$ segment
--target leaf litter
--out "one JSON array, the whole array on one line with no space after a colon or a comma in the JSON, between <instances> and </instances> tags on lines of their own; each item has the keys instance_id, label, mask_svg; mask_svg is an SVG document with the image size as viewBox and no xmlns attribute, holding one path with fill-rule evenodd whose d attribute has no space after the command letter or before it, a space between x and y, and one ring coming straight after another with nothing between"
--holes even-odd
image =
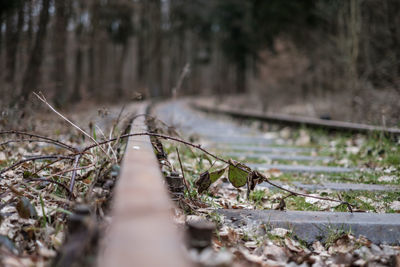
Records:
<instances>
[{"instance_id":1,"label":"leaf litter","mask_svg":"<svg viewBox=\"0 0 400 267\"><path fill-rule=\"evenodd\" d=\"M0 137L0 245L0 266L44 266L52 263L62 265L65 248L72 239L70 233L72 227L67 227L67 223L74 215L79 205L86 205L90 212L91 224L93 229L99 229L106 226L108 220L103 220L107 215L113 185L118 174L118 168L124 149L125 141L121 139L110 144L101 149L97 147L89 150L74 165L74 157L65 157L94 142L71 126L65 124L64 120L53 114L32 113L30 118L26 118L20 125L26 131L2 131ZM120 136L128 125L129 119L125 114L121 114L121 107L111 107L109 114L98 116L93 107L82 110L79 114L68 114L81 125L86 125L85 131L93 134L90 138L97 138L96 143L115 136ZM87 265L90 255L95 255L95 248L85 248L81 251L88 254L74 259L82 265ZM94 134L95 125L98 132L107 133L108 137ZM84 234L78 237L81 243L86 243ZM73 172L75 176L75 183L71 186L71 176ZM44 158L48 155L55 155L54 157ZM18 164L12 168L8 168L14 164ZM105 155L102 150L107 150Z\"/></svg>"}]
</instances>

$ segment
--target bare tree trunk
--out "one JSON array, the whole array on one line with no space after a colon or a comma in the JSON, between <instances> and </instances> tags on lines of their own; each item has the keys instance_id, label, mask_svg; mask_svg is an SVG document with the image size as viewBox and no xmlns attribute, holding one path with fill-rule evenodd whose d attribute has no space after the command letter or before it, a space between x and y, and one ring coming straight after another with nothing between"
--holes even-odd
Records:
<instances>
[{"instance_id":1,"label":"bare tree trunk","mask_svg":"<svg viewBox=\"0 0 400 267\"><path fill-rule=\"evenodd\" d=\"M45 43L47 32L47 27L49 20L49 10L50 0L42 0L41 10L40 15L38 29L34 46L31 52L30 57L27 68L24 75L23 81L22 90L19 101L23 104L27 101L29 95L32 90L38 90L38 86L40 82L41 72L41 67L43 60L43 55Z\"/></svg>"},{"instance_id":2,"label":"bare tree trunk","mask_svg":"<svg viewBox=\"0 0 400 267\"><path fill-rule=\"evenodd\" d=\"M68 10L67 12L68 4L68 0L62 1L55 1L55 22L54 29L55 31L53 43L53 50L54 64L52 76L53 83L55 84L54 88L55 92L53 100L56 106L60 107L64 105L66 101L67 91L68 86L67 85L66 58L67 38Z\"/></svg>"},{"instance_id":3,"label":"bare tree trunk","mask_svg":"<svg viewBox=\"0 0 400 267\"><path fill-rule=\"evenodd\" d=\"M236 66L236 93L242 93L246 92L247 77L246 72L246 64L244 63L237 63ZM245 61L245 59L242 60Z\"/></svg>"},{"instance_id":4,"label":"bare tree trunk","mask_svg":"<svg viewBox=\"0 0 400 267\"><path fill-rule=\"evenodd\" d=\"M96 88L96 68L95 59L96 45L98 30L98 11L97 0L93 0L91 4L90 10L91 16L91 23L90 38L88 52L88 90L91 95L93 95Z\"/></svg>"},{"instance_id":5,"label":"bare tree trunk","mask_svg":"<svg viewBox=\"0 0 400 267\"><path fill-rule=\"evenodd\" d=\"M151 59L150 57L148 76L148 83L150 90L150 94L154 97L158 97L162 96L163 89L162 56L162 45L161 12L161 0L150 0L150 26L151 24L150 43L151 44L150 53Z\"/></svg>"},{"instance_id":6,"label":"bare tree trunk","mask_svg":"<svg viewBox=\"0 0 400 267\"><path fill-rule=\"evenodd\" d=\"M27 14L27 27L28 25L27 32L27 54L29 54L32 48L33 32L33 5L32 1L34 0L27 0L28 13Z\"/></svg>"},{"instance_id":7,"label":"bare tree trunk","mask_svg":"<svg viewBox=\"0 0 400 267\"><path fill-rule=\"evenodd\" d=\"M0 33L0 58L2 54L1 53L2 53L3 43L3 33L1 30ZM2 29L3 25L3 20L4 22L3 15L0 14L0 29Z\"/></svg>"},{"instance_id":8,"label":"bare tree trunk","mask_svg":"<svg viewBox=\"0 0 400 267\"><path fill-rule=\"evenodd\" d=\"M115 69L115 74L114 76L116 88L115 89L115 97L116 99L121 97L124 95L123 88L123 72L127 54L129 50L129 40L126 44L122 44L122 49L119 60L118 59L117 65Z\"/></svg>"},{"instance_id":9,"label":"bare tree trunk","mask_svg":"<svg viewBox=\"0 0 400 267\"><path fill-rule=\"evenodd\" d=\"M24 21L24 9L23 4L19 9L18 14L10 14L7 18L6 39L7 37L7 52L6 67L7 71L6 78L6 82L13 86L14 86L15 75L16 71L16 67L18 47L20 36Z\"/></svg>"},{"instance_id":10,"label":"bare tree trunk","mask_svg":"<svg viewBox=\"0 0 400 267\"><path fill-rule=\"evenodd\" d=\"M79 23L76 30L76 39L77 45L76 43L75 58L75 65L74 69L75 73L75 77L74 83L73 92L70 97L70 101L73 102L79 102L81 99L81 92L80 92L82 80L82 65L83 61L82 50L82 38L83 24Z\"/></svg>"},{"instance_id":11,"label":"bare tree trunk","mask_svg":"<svg viewBox=\"0 0 400 267\"><path fill-rule=\"evenodd\" d=\"M393 0L387 2L388 6L388 11L389 27L389 31L390 31L392 48L395 54L396 60L396 65L395 72L394 76L400 76L400 25L399 27L400 19L400 3L397 1ZM400 87L397 83L396 87L399 91Z\"/></svg>"},{"instance_id":12,"label":"bare tree trunk","mask_svg":"<svg viewBox=\"0 0 400 267\"><path fill-rule=\"evenodd\" d=\"M79 102L81 99L81 95L80 91L82 79L82 50L80 44L78 44L75 53L75 76L74 87L73 92L70 98L70 101L73 102Z\"/></svg>"},{"instance_id":13,"label":"bare tree trunk","mask_svg":"<svg viewBox=\"0 0 400 267\"><path fill-rule=\"evenodd\" d=\"M145 78L147 66L147 61L145 52L145 48L146 42L145 44L146 36L147 32L145 27L146 19L145 14L146 16L146 4L142 1L140 5L140 10L139 15L140 17L138 21L138 27L140 30L138 34L137 49L137 62L138 60L137 74L138 82L140 87L143 87L145 83Z\"/></svg>"}]
</instances>

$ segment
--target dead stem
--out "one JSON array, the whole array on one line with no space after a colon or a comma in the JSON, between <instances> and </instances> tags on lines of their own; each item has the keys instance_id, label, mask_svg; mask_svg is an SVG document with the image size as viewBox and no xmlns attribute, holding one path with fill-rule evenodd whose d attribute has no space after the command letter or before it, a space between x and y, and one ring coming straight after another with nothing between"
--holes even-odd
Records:
<instances>
[{"instance_id":1,"label":"dead stem","mask_svg":"<svg viewBox=\"0 0 400 267\"><path fill-rule=\"evenodd\" d=\"M216 159L229 165L233 165L229 161L222 158L210 152L203 148L202 148L200 144L197 145L187 141L177 138L161 134L146 132L138 133L126 134L119 137L120 139L135 136L142 136L144 135L156 137L181 143L199 150L212 157ZM313 198L322 200L326 200L340 203L346 205L350 212L352 212L352 206L349 202L329 198L309 195L308 194L300 193L284 188L274 183L270 182L268 178L261 174L260 174L266 182L275 187L279 189L287 192L294 195ZM98 145L102 145L114 141L118 138L113 138L99 143ZM82 150L82 153L97 146L97 145L90 145ZM239 166L234 166L248 173L252 172L248 170Z\"/></svg>"},{"instance_id":2,"label":"dead stem","mask_svg":"<svg viewBox=\"0 0 400 267\"><path fill-rule=\"evenodd\" d=\"M34 176L40 172L41 171L60 161L63 159L57 159L41 167L32 174Z\"/></svg>"},{"instance_id":3,"label":"dead stem","mask_svg":"<svg viewBox=\"0 0 400 267\"><path fill-rule=\"evenodd\" d=\"M44 177L44 178L48 178L56 176L60 176L62 174L70 172L76 170L80 170L89 168L95 166L95 163L85 166L74 168L72 168L65 170L52 174L45 176Z\"/></svg>"},{"instance_id":4,"label":"dead stem","mask_svg":"<svg viewBox=\"0 0 400 267\"><path fill-rule=\"evenodd\" d=\"M6 168L0 171L0 178L2 178L1 175L10 170L26 162L39 160L48 159L61 159L59 160L66 159L74 159L74 157L72 156L54 155L48 155L46 156L38 156L32 157L22 160L21 160ZM80 155L79 153L78 155Z\"/></svg>"},{"instance_id":5,"label":"dead stem","mask_svg":"<svg viewBox=\"0 0 400 267\"><path fill-rule=\"evenodd\" d=\"M44 103L54 112L64 120L67 122L82 133L95 143L104 153L109 159L110 157L104 149L105 148L102 148L96 140L82 129L67 118L50 105L44 96L40 91L39 94L38 94L34 92L33 94L37 97Z\"/></svg>"},{"instance_id":6,"label":"dead stem","mask_svg":"<svg viewBox=\"0 0 400 267\"><path fill-rule=\"evenodd\" d=\"M11 130L7 131L2 131L1 130L0 135L5 135L10 134L19 135L37 138L43 140L39 142L44 142L53 144L69 150L73 152L77 152L77 149L64 143L54 139L36 134L23 132L21 131L14 130Z\"/></svg>"},{"instance_id":7,"label":"dead stem","mask_svg":"<svg viewBox=\"0 0 400 267\"><path fill-rule=\"evenodd\" d=\"M188 193L189 198L193 203L193 200L190 193L190 187L186 179L185 180L185 176L183 166L181 160L179 151L177 147L176 146L176 151L178 156L178 160L180 165L181 170L184 183L185 186Z\"/></svg>"},{"instance_id":8,"label":"dead stem","mask_svg":"<svg viewBox=\"0 0 400 267\"><path fill-rule=\"evenodd\" d=\"M68 195L74 199L75 199L75 195L74 197L73 192L70 191L66 185L60 182L49 179L43 178L37 178L30 177L25 179L25 180L30 181L36 181L47 182L59 185L61 187L68 193Z\"/></svg>"},{"instance_id":9,"label":"dead stem","mask_svg":"<svg viewBox=\"0 0 400 267\"><path fill-rule=\"evenodd\" d=\"M79 163L79 161L82 156L82 154L79 154L75 156L75 159L72 172L70 184L70 185L69 189L72 193L74 188L75 182L75 180L77 172L77 167ZM71 196L71 194L69 199L70 201Z\"/></svg>"}]
</instances>

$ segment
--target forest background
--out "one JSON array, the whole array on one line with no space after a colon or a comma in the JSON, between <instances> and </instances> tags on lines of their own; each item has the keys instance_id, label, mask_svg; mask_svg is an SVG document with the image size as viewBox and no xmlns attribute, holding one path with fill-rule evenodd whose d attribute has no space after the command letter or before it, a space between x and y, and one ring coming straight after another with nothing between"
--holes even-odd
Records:
<instances>
[{"instance_id":1,"label":"forest background","mask_svg":"<svg viewBox=\"0 0 400 267\"><path fill-rule=\"evenodd\" d=\"M163 98L179 95L213 95L236 106L257 108L266 111L276 111L379 124L399 126L400 102L400 0L315 0L288 1L276 0L78 0L0 0L0 103L2 120L17 110L33 105L31 99L33 91L42 91L58 108L68 108L80 102L116 102L150 97ZM177 93L175 89L183 71L186 75Z\"/></svg>"}]
</instances>

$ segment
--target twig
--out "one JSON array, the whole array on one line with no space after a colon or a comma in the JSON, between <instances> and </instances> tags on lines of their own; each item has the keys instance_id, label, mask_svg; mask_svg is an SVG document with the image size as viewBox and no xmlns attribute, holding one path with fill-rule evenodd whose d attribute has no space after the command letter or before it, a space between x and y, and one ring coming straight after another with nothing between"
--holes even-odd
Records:
<instances>
[{"instance_id":1,"label":"twig","mask_svg":"<svg viewBox=\"0 0 400 267\"><path fill-rule=\"evenodd\" d=\"M162 138L167 140L171 140L176 142L181 143L186 145L197 149L213 157L218 160L227 164L230 164L229 161L219 157L216 155L202 148L200 144L198 145L189 142L181 139L161 134L147 132L143 132L141 133L137 133L121 135L120 138L126 138L134 136L144 136L144 135L157 137ZM85 152L97 146L106 144L113 141L117 140L117 138L113 138L108 140L101 142L97 145L92 145L88 146L81 151Z\"/></svg>"},{"instance_id":2,"label":"twig","mask_svg":"<svg viewBox=\"0 0 400 267\"><path fill-rule=\"evenodd\" d=\"M183 179L186 189L188 193L189 198L193 203L193 200L190 194L190 188L186 179L185 180L185 176L183 166L181 160L179 151L177 147L176 146L176 151L178 156L178 160L180 165L181 170Z\"/></svg>"},{"instance_id":3,"label":"twig","mask_svg":"<svg viewBox=\"0 0 400 267\"><path fill-rule=\"evenodd\" d=\"M351 212L353 212L351 204L345 201L329 198L326 197L314 196L302 193L292 191L292 190L284 188L281 186L271 182L266 176L260 173L264 181L273 186L279 189L287 192L291 194L286 197L292 196L291 195L307 197L323 200L336 202L346 205L350 211Z\"/></svg>"},{"instance_id":4,"label":"twig","mask_svg":"<svg viewBox=\"0 0 400 267\"><path fill-rule=\"evenodd\" d=\"M54 164L62 160L63 159L57 159L47 164L45 164L45 165L41 167L32 174L33 176L37 174L44 169L49 167Z\"/></svg>"},{"instance_id":5,"label":"twig","mask_svg":"<svg viewBox=\"0 0 400 267\"><path fill-rule=\"evenodd\" d=\"M75 195L74 197L73 192L70 191L66 185L60 182L49 179L43 178L38 178L28 177L30 178L26 178L26 180L31 181L39 181L52 183L56 184L60 186L67 192L69 196L74 198L75 200Z\"/></svg>"},{"instance_id":6,"label":"twig","mask_svg":"<svg viewBox=\"0 0 400 267\"><path fill-rule=\"evenodd\" d=\"M75 156L75 160L74 162L73 169L71 177L70 185L69 189L72 193L74 188L75 182L75 180L77 172L77 166L81 157L82 157L82 154L79 154Z\"/></svg>"},{"instance_id":7,"label":"twig","mask_svg":"<svg viewBox=\"0 0 400 267\"><path fill-rule=\"evenodd\" d=\"M142 136L144 135L157 137L173 141L184 144L191 147L195 148L216 159L229 165L233 165L229 161L222 158L208 151L201 147L201 145L197 145L181 139L161 134L146 132L141 132L143 133L138 133L122 135L120 138L127 138L133 136ZM294 195L296 195L313 198L323 200L338 202L347 206L351 213L352 211L352 205L345 201L337 200L329 198L308 195L303 193L298 193L278 185L270 182L268 178L261 174L264 180L271 185L281 190L285 191ZM115 141L117 139L113 138L114 139L107 140L100 143L100 145ZM82 150L84 152L96 146L92 145L87 147ZM241 168L240 166L234 166L248 173L251 172L245 168Z\"/></svg>"},{"instance_id":8,"label":"twig","mask_svg":"<svg viewBox=\"0 0 400 267\"><path fill-rule=\"evenodd\" d=\"M109 168L101 175L101 173L108 163L107 161L104 161L97 170L97 172L87 191L86 198L89 202L91 200L93 193L93 189L95 185L99 179L99 178L103 178L110 170L111 172L111 167Z\"/></svg>"},{"instance_id":9,"label":"twig","mask_svg":"<svg viewBox=\"0 0 400 267\"><path fill-rule=\"evenodd\" d=\"M111 151L115 158L115 161L117 161L117 156L115 152L110 143L108 143L108 147ZM100 134L105 138L103 139L107 139L107 138L104 133L99 126L95 125L95 127L99 130ZM111 137L112 136L108 137L111 138Z\"/></svg>"},{"instance_id":10,"label":"twig","mask_svg":"<svg viewBox=\"0 0 400 267\"><path fill-rule=\"evenodd\" d=\"M46 156L38 156L32 157L25 159L21 160L6 168L0 171L0 178L2 178L1 175L10 170L26 162L38 160L49 159L55 159L53 158L60 159L73 159L75 158L71 156L53 155L48 155Z\"/></svg>"},{"instance_id":11,"label":"twig","mask_svg":"<svg viewBox=\"0 0 400 267\"><path fill-rule=\"evenodd\" d=\"M48 178L61 175L62 174L70 172L76 170L80 170L89 168L95 166L94 162L93 164L92 164L85 166L74 168L69 169L65 170L52 174L45 176L44 177Z\"/></svg>"},{"instance_id":12,"label":"twig","mask_svg":"<svg viewBox=\"0 0 400 267\"><path fill-rule=\"evenodd\" d=\"M68 205L70 204L70 201L66 199L60 197L51 193L47 194L47 196L58 202L60 202L64 203ZM42 192L34 188L30 185L27 183L23 181L20 181L20 184L26 187L26 189L37 194L41 194Z\"/></svg>"},{"instance_id":13,"label":"twig","mask_svg":"<svg viewBox=\"0 0 400 267\"><path fill-rule=\"evenodd\" d=\"M190 65L188 62L184 67L179 77L177 84L172 90L173 98L175 99L177 96L177 94L180 90L182 86L183 81L186 76L190 71Z\"/></svg>"},{"instance_id":14,"label":"twig","mask_svg":"<svg viewBox=\"0 0 400 267\"><path fill-rule=\"evenodd\" d=\"M106 152L99 144L96 140L82 129L67 118L50 105L47 101L43 94L39 95L38 94L34 92L33 94L37 97L44 103L54 112L59 116L70 124L77 129L91 140L105 153L108 158L110 158L110 157Z\"/></svg>"},{"instance_id":15,"label":"twig","mask_svg":"<svg viewBox=\"0 0 400 267\"><path fill-rule=\"evenodd\" d=\"M69 150L73 152L77 152L77 149L71 146L57 140L47 137L36 134L13 130L8 130L10 131L1 131L0 134L1 135L13 134L18 135L33 137L40 139L47 142L64 148Z\"/></svg>"}]
</instances>

